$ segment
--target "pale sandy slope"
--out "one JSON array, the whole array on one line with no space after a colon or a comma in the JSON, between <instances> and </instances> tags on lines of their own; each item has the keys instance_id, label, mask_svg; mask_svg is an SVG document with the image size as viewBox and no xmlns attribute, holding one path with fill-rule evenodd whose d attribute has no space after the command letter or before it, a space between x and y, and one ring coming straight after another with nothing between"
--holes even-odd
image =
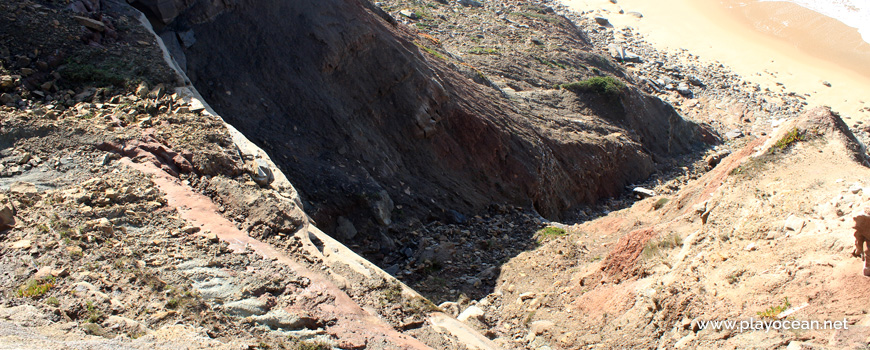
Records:
<instances>
[{"instance_id":1,"label":"pale sandy slope","mask_svg":"<svg viewBox=\"0 0 870 350\"><path fill-rule=\"evenodd\" d=\"M812 95L808 100L810 106L827 105L847 117L867 121L870 117L870 112L858 110L870 106L870 44L864 43L856 30L836 21L786 2L755 3L751 1L743 1L747 6L739 7L739 1L706 0L702 1L678 0L647 1L637 0L619 0L617 5L605 0L563 0L565 4L579 12L584 11L606 16L617 30L629 25L642 34L657 48L671 50L685 49L705 61L720 61L747 79L775 91L789 91ZM642 12L643 18L617 13L621 10ZM823 81L831 82L832 88L822 85ZM775 83L784 83L784 88Z\"/></svg>"}]
</instances>

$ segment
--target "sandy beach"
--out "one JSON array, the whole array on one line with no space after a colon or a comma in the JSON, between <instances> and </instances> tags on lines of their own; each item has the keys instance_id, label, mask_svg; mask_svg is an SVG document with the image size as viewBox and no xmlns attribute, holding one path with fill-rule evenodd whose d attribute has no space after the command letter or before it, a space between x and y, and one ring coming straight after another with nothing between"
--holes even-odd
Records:
<instances>
[{"instance_id":1,"label":"sandy beach","mask_svg":"<svg viewBox=\"0 0 870 350\"><path fill-rule=\"evenodd\" d=\"M641 34L655 47L670 51L684 49L699 57L701 61L722 63L744 78L774 91L791 92L808 95L808 105L828 105L845 117L866 121L870 120L870 112L864 107L870 107L870 44L863 41L857 30L838 21L788 2L760 2L729 0L665 0L653 2L638 0L619 0L617 5L605 0L563 0L564 4L579 12L589 12L606 17L617 30L628 26ZM632 11L641 12L642 18L630 15Z\"/></svg>"}]
</instances>

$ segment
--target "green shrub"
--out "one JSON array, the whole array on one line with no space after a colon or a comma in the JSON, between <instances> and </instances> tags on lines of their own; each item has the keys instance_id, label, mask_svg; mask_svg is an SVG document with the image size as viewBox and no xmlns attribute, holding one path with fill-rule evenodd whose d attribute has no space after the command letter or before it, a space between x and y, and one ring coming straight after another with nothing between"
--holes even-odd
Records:
<instances>
[{"instance_id":1,"label":"green shrub","mask_svg":"<svg viewBox=\"0 0 870 350\"><path fill-rule=\"evenodd\" d=\"M560 85L562 88L577 93L594 93L611 96L615 96L620 94L625 90L625 85L619 80L610 76L603 77L594 77L582 81Z\"/></svg>"},{"instance_id":2,"label":"green shrub","mask_svg":"<svg viewBox=\"0 0 870 350\"><path fill-rule=\"evenodd\" d=\"M791 305L787 297L785 297L782 304L774 306L769 307L769 308L763 311L757 312L758 316L763 319L776 319L779 314L785 311L791 307Z\"/></svg>"},{"instance_id":3,"label":"green shrub","mask_svg":"<svg viewBox=\"0 0 870 350\"><path fill-rule=\"evenodd\" d=\"M540 243L550 239L566 235L567 231L561 228L555 227L550 226L542 229L536 232L535 236L537 237L537 241Z\"/></svg>"},{"instance_id":4,"label":"green shrub","mask_svg":"<svg viewBox=\"0 0 870 350\"><path fill-rule=\"evenodd\" d=\"M805 141L807 138L805 132L796 128L794 128L787 133L771 147L770 152L772 153L785 150L794 144L800 141Z\"/></svg>"},{"instance_id":5,"label":"green shrub","mask_svg":"<svg viewBox=\"0 0 870 350\"><path fill-rule=\"evenodd\" d=\"M101 310L96 308L92 301L87 301L86 305L87 313L87 322L93 323L97 323L103 318L103 314Z\"/></svg>"},{"instance_id":6,"label":"green shrub","mask_svg":"<svg viewBox=\"0 0 870 350\"><path fill-rule=\"evenodd\" d=\"M25 284L18 289L16 293L18 297L24 297L37 298L43 296L55 286L56 279L53 277L46 277L39 279L32 279L28 280Z\"/></svg>"}]
</instances>

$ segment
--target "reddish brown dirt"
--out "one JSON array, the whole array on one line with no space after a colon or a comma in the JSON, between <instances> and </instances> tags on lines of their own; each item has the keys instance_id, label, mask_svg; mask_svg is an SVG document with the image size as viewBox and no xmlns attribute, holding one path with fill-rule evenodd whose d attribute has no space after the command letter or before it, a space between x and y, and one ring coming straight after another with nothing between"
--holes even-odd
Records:
<instances>
[{"instance_id":1,"label":"reddish brown dirt","mask_svg":"<svg viewBox=\"0 0 870 350\"><path fill-rule=\"evenodd\" d=\"M153 181L166 195L169 206L177 208L183 218L200 227L203 232L209 231L230 244L230 248L237 252L250 249L267 258L274 259L290 267L296 274L310 279L311 283L308 289L333 298L334 303L322 303L318 305L319 310L308 310L330 316L335 318L335 324L327 328L327 332L342 340L342 346L349 348L363 348L369 341L386 339L390 343L401 349L431 349L417 340L399 333L360 307L349 296L323 277L302 266L270 245L250 237L238 229L228 220L219 214L217 206L207 197L194 191L152 163L134 163L124 158L123 163L144 173L153 175Z\"/></svg>"},{"instance_id":2,"label":"reddish brown dirt","mask_svg":"<svg viewBox=\"0 0 870 350\"><path fill-rule=\"evenodd\" d=\"M618 281L628 276L635 275L638 269L637 262L647 242L656 237L657 233L653 228L645 228L630 232L619 240L604 261L602 268L605 274Z\"/></svg>"}]
</instances>

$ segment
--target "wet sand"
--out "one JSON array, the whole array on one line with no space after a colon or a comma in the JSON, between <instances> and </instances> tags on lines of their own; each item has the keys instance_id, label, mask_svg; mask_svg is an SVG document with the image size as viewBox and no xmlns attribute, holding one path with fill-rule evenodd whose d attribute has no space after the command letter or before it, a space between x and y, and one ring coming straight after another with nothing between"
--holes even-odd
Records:
<instances>
[{"instance_id":1,"label":"wet sand","mask_svg":"<svg viewBox=\"0 0 870 350\"><path fill-rule=\"evenodd\" d=\"M752 0L645 0L619 0L617 5L605 0L562 0L564 4L578 11L595 11L610 20L617 30L627 26L642 34L653 46L663 50L685 49L707 62L721 62L745 79L775 91L789 91L809 95L807 101L811 106L828 105L845 117L870 121L870 112L860 110L870 106L870 44L863 42L857 30L838 21L791 3L783 2L756 2ZM617 13L621 10L642 12L643 18ZM824 86L822 82L829 82L831 87Z\"/></svg>"}]
</instances>

